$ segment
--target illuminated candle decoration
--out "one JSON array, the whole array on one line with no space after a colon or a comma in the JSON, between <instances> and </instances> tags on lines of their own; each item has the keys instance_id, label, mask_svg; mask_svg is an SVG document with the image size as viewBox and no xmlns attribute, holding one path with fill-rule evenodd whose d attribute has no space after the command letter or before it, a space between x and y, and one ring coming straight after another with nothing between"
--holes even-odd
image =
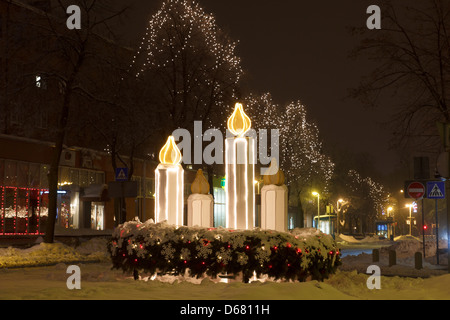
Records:
<instances>
[{"instance_id":1,"label":"illuminated candle decoration","mask_svg":"<svg viewBox=\"0 0 450 320\"><path fill-rule=\"evenodd\" d=\"M255 194L254 190L255 170L255 160L256 145L255 140L251 137L245 137L246 132L251 128L251 122L248 116L244 112L242 104L237 103L234 112L228 120L228 125L229 131L235 136L226 139L225 149L226 179L226 227L236 229L253 229L255 226Z\"/></svg>"},{"instance_id":2,"label":"illuminated candle decoration","mask_svg":"<svg viewBox=\"0 0 450 320\"><path fill-rule=\"evenodd\" d=\"M155 172L155 222L161 222L166 220L168 224L176 225L180 226L184 224L183 214L184 202L184 197L183 193L184 183L183 179L184 171L180 163L182 158L181 153L176 144L173 136L169 136L168 140L160 152L159 157L161 163L158 166Z\"/></svg>"}]
</instances>

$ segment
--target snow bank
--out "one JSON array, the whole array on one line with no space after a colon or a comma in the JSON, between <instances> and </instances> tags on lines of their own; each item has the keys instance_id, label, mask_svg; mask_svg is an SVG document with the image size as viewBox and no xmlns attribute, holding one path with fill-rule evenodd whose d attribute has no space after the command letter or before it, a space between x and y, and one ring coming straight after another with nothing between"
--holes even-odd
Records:
<instances>
[{"instance_id":1,"label":"snow bank","mask_svg":"<svg viewBox=\"0 0 450 320\"><path fill-rule=\"evenodd\" d=\"M0 249L0 268L34 267L38 266L51 265L59 263L90 262L107 261L109 260L106 248L106 239L93 239L84 243L76 249L61 243L54 243L50 244L44 243L40 243L30 248L25 249L9 248Z\"/></svg>"},{"instance_id":2,"label":"snow bank","mask_svg":"<svg viewBox=\"0 0 450 320\"><path fill-rule=\"evenodd\" d=\"M366 273L367 269L369 265L376 265L380 266L382 275L393 276L418 277L422 278L439 275L446 273L447 254L440 254L440 264L436 266L436 245L435 241L431 240L425 242L426 246L426 257L423 261L423 268L419 270L415 269L415 261L414 256L416 252L423 252L423 244L421 240L417 238L409 236L396 237L394 243L389 246L380 247L380 258L379 262L373 262L372 258L372 254L362 253L356 256L352 255L345 256L341 259L342 263L339 270L346 271L356 271L360 273ZM396 265L389 267L389 253L393 249L396 253ZM446 241L442 240L439 244L440 248L447 248Z\"/></svg>"},{"instance_id":3,"label":"snow bank","mask_svg":"<svg viewBox=\"0 0 450 320\"><path fill-rule=\"evenodd\" d=\"M416 252L423 252L423 243L421 239L415 237L409 236L402 236L396 238L394 243L390 246L382 248L380 252L387 252L390 250L395 250L398 258L413 257ZM425 242L425 252L426 256L435 256L436 252L436 241L432 239L427 239ZM447 248L447 240L439 240L439 248L442 249Z\"/></svg>"},{"instance_id":4,"label":"snow bank","mask_svg":"<svg viewBox=\"0 0 450 320\"><path fill-rule=\"evenodd\" d=\"M342 234L338 234L340 235L336 236L336 241L340 243L358 244L377 243L381 244L384 243L390 243L390 240L382 238L379 237L381 236L375 235L371 236L367 236L364 238L360 240L356 239L352 236Z\"/></svg>"}]
</instances>

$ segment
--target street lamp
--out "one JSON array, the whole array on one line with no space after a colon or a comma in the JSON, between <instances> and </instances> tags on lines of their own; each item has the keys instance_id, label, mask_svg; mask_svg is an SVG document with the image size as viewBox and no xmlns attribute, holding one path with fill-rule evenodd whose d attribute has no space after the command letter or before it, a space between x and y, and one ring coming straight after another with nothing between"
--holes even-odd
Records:
<instances>
[{"instance_id":1,"label":"street lamp","mask_svg":"<svg viewBox=\"0 0 450 320\"><path fill-rule=\"evenodd\" d=\"M394 210L393 209L391 206L387 208L388 217L390 217L390 211Z\"/></svg>"},{"instance_id":2,"label":"street lamp","mask_svg":"<svg viewBox=\"0 0 450 320\"><path fill-rule=\"evenodd\" d=\"M317 222L316 229L319 229L320 215L320 194L317 192L312 192L313 197L314 196L317 196L318 210L318 218Z\"/></svg>"}]
</instances>

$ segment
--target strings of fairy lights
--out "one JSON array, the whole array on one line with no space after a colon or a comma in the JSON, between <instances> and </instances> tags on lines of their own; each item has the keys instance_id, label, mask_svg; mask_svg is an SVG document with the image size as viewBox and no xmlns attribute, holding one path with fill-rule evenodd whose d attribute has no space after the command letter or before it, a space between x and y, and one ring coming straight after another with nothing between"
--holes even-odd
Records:
<instances>
[{"instance_id":1,"label":"strings of fairy lights","mask_svg":"<svg viewBox=\"0 0 450 320\"><path fill-rule=\"evenodd\" d=\"M347 185L353 194L358 194L362 193L370 200L373 206L374 212L381 212L386 205L388 201L389 194L386 190L383 185L373 180L372 178L368 177L363 178L356 170L351 170L347 173L350 178L352 182Z\"/></svg>"},{"instance_id":2,"label":"strings of fairy lights","mask_svg":"<svg viewBox=\"0 0 450 320\"><path fill-rule=\"evenodd\" d=\"M321 151L323 147L318 128L315 124L307 119L307 111L305 106L299 101L292 102L285 106L281 106L274 103L270 93L266 93L260 96L251 95L245 100L248 105L248 109L256 128L260 129L264 128L271 129L275 128L280 130L280 164L286 174L287 184L291 183L300 178L303 184L307 184L314 177L320 177L325 183L325 189L329 188L328 187L334 172L334 164L330 158Z\"/></svg>"},{"instance_id":3,"label":"strings of fairy lights","mask_svg":"<svg viewBox=\"0 0 450 320\"><path fill-rule=\"evenodd\" d=\"M241 66L241 60L235 53L237 42L230 41L217 26L214 16L206 13L196 2L188 0L166 0L162 6L151 18L143 38L130 66L136 77L140 77L150 70L159 77L165 89L165 95L170 96L169 103L184 105L190 102L190 106L202 111L199 117L212 105L214 109L213 117L219 115L225 117L229 109L226 99L230 97L235 98L234 86L239 82L243 74ZM213 120L209 124L218 126ZM154 76L152 81L158 81Z\"/></svg>"}]
</instances>

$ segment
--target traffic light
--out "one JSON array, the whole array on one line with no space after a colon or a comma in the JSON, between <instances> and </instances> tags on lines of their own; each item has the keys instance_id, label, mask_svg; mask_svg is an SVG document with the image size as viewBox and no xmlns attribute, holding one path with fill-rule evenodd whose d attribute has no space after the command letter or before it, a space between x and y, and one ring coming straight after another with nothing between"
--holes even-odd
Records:
<instances>
[{"instance_id":1,"label":"traffic light","mask_svg":"<svg viewBox=\"0 0 450 320\"><path fill-rule=\"evenodd\" d=\"M427 229L427 225L424 225L423 228L424 231L428 230Z\"/></svg>"}]
</instances>

